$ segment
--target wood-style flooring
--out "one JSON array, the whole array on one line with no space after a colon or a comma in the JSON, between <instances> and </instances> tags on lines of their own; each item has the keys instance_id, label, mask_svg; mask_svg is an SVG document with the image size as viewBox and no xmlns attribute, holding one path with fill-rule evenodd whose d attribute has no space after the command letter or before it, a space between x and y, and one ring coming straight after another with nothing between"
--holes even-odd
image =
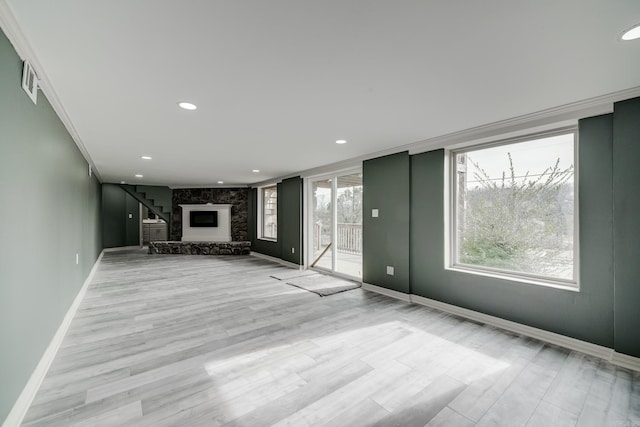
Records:
<instances>
[{"instance_id":1,"label":"wood-style flooring","mask_svg":"<svg viewBox=\"0 0 640 427\"><path fill-rule=\"evenodd\" d=\"M285 272L287 268L255 257L219 256L148 255L142 250L106 253L55 359L25 419L24 426L416 426L587 426L640 427L640 374L611 365L605 361L434 310L358 289L323 298L270 277Z\"/></svg>"}]
</instances>

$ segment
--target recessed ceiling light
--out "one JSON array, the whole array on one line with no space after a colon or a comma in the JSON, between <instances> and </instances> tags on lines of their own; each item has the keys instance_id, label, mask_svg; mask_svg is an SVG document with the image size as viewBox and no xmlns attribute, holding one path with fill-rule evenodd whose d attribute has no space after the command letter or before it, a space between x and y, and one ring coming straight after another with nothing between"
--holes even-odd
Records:
<instances>
[{"instance_id":1,"label":"recessed ceiling light","mask_svg":"<svg viewBox=\"0 0 640 427\"><path fill-rule=\"evenodd\" d=\"M143 178L143 175L141 174L136 174L135 177L138 178Z\"/></svg>"},{"instance_id":2,"label":"recessed ceiling light","mask_svg":"<svg viewBox=\"0 0 640 427\"><path fill-rule=\"evenodd\" d=\"M178 106L179 106L184 109L189 110L196 110L197 108L198 107L194 104L187 102L178 102Z\"/></svg>"},{"instance_id":3,"label":"recessed ceiling light","mask_svg":"<svg viewBox=\"0 0 640 427\"><path fill-rule=\"evenodd\" d=\"M217 181L218 184L224 184L224 181Z\"/></svg>"},{"instance_id":4,"label":"recessed ceiling light","mask_svg":"<svg viewBox=\"0 0 640 427\"><path fill-rule=\"evenodd\" d=\"M152 157L148 156L141 156L141 159L146 160L152 160Z\"/></svg>"},{"instance_id":5,"label":"recessed ceiling light","mask_svg":"<svg viewBox=\"0 0 640 427\"><path fill-rule=\"evenodd\" d=\"M336 144L346 144L347 141L343 139L339 139L341 140L336 140Z\"/></svg>"},{"instance_id":6,"label":"recessed ceiling light","mask_svg":"<svg viewBox=\"0 0 640 427\"><path fill-rule=\"evenodd\" d=\"M261 171L257 169L253 169L252 172L254 173L258 173Z\"/></svg>"},{"instance_id":7,"label":"recessed ceiling light","mask_svg":"<svg viewBox=\"0 0 640 427\"><path fill-rule=\"evenodd\" d=\"M622 40L627 41L631 40L638 39L640 38L640 24L638 24L624 32L622 36L621 37Z\"/></svg>"}]
</instances>

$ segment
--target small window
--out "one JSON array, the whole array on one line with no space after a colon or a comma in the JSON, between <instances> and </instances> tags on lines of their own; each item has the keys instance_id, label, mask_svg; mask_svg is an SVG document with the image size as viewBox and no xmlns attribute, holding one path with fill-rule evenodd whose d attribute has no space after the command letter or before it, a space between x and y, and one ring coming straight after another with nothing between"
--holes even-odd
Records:
<instances>
[{"instance_id":1,"label":"small window","mask_svg":"<svg viewBox=\"0 0 640 427\"><path fill-rule=\"evenodd\" d=\"M512 279L544 284L577 287L577 234L576 165L577 133L574 129L452 151L451 208L450 267L467 271L502 276Z\"/></svg>"},{"instance_id":2,"label":"small window","mask_svg":"<svg viewBox=\"0 0 640 427\"><path fill-rule=\"evenodd\" d=\"M269 240L277 240L277 186L263 187L260 192L261 196L261 210L260 222L261 238Z\"/></svg>"}]
</instances>

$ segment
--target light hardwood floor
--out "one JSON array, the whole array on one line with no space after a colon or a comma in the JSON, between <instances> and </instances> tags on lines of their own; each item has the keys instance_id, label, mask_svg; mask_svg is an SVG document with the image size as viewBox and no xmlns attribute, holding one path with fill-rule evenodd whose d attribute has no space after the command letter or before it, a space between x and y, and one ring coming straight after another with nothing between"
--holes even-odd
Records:
<instances>
[{"instance_id":1,"label":"light hardwood floor","mask_svg":"<svg viewBox=\"0 0 640 427\"><path fill-rule=\"evenodd\" d=\"M412 305L359 289L323 298L269 277L287 268L255 257L150 255L140 250L106 253L54 362L23 422L27 426L270 426L366 426L599 426L640 427L640 375L601 360L416 305Z\"/></svg>"}]
</instances>

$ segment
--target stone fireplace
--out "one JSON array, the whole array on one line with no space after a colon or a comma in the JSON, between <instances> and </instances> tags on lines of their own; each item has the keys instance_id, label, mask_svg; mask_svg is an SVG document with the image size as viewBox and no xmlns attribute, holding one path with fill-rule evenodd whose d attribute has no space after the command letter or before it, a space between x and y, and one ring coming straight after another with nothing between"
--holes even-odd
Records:
<instances>
[{"instance_id":1,"label":"stone fireplace","mask_svg":"<svg viewBox=\"0 0 640 427\"><path fill-rule=\"evenodd\" d=\"M174 241L181 241L183 236L182 230L183 220L183 210L180 205L184 204L195 205L204 205L208 203L215 204L227 204L232 205L231 212L231 241L248 241L248 216L249 188L186 188L184 189L173 189L172 211L171 222L171 235L170 239Z\"/></svg>"}]
</instances>

